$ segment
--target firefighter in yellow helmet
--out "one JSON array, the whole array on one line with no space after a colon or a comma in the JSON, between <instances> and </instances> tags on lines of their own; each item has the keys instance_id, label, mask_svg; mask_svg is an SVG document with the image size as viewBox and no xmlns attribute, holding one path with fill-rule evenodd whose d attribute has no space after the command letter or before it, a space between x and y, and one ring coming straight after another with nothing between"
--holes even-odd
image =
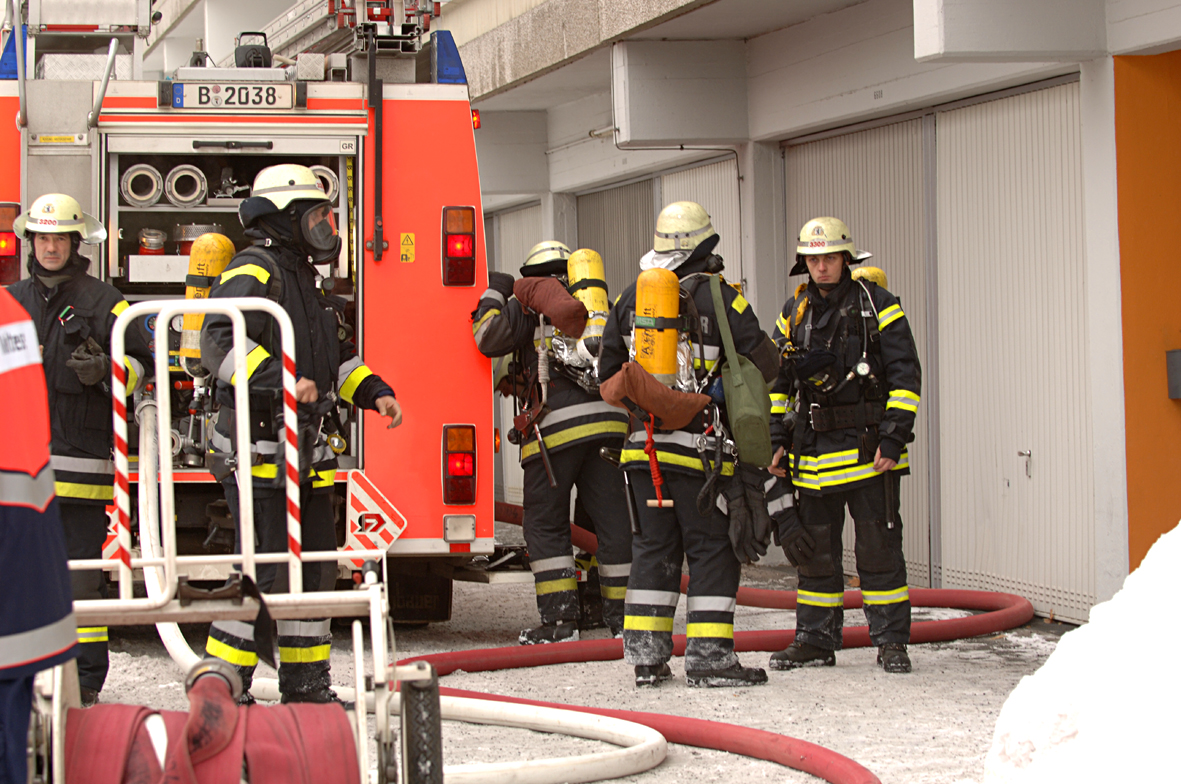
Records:
<instances>
[{"instance_id":1,"label":"firefighter in yellow helmet","mask_svg":"<svg viewBox=\"0 0 1181 784\"><path fill-rule=\"evenodd\" d=\"M878 664L892 674L912 671L906 647L910 636L910 607L898 496L899 478L910 471L906 446L911 441L920 393L921 369L911 330L897 298L868 275L855 281L849 266L871 256L856 249L848 226L834 217L810 219L800 231L793 275L808 273L810 279L785 303L773 335L789 357L773 390L773 438L778 447L771 471L779 479L767 494L781 546L799 572L796 638L789 647L771 656L770 667L780 670L835 664L835 651L841 647L843 616L842 530L847 507L855 525L857 566L872 643L878 647Z\"/></svg>"},{"instance_id":2,"label":"firefighter in yellow helmet","mask_svg":"<svg viewBox=\"0 0 1181 784\"><path fill-rule=\"evenodd\" d=\"M520 411L509 437L519 444L524 475L523 524L541 624L519 633L520 644L538 644L578 639L580 618L584 629L592 619L581 611L570 532L570 495L576 486L581 510L589 517L598 540L597 565L603 621L614 636L623 633L623 603L631 562L631 535L622 478L599 454L600 447L616 444L627 428L627 414L602 401L591 363L578 361L579 338L601 326L607 306L605 280L584 274L570 281L570 269L602 268L596 252L583 248L572 254L564 243L550 239L536 244L527 255L519 281L508 273L489 272L489 284L472 315L473 335L479 350L490 358L513 356L510 378L519 379L512 390ZM600 290L597 298L583 297L591 287ZM539 352L545 346L544 367Z\"/></svg>"},{"instance_id":3,"label":"firefighter in yellow helmet","mask_svg":"<svg viewBox=\"0 0 1181 784\"><path fill-rule=\"evenodd\" d=\"M283 164L264 168L254 179L252 194L239 207L240 221L255 244L237 253L213 285L210 298L261 297L276 301L291 317L295 335L296 398L300 433L300 495L303 551L334 551L336 543L332 500L337 463L324 432L336 418L332 410L342 402L376 412L399 425L402 414L391 387L362 362L351 341L342 340L343 302L327 294L313 265L336 260L342 243L334 224L334 207L317 176L305 165ZM216 380L215 396L219 407L211 439L216 452L214 474L222 480L231 511L238 517L238 482L252 481L257 553L287 551L285 476L278 462L283 453L274 408L279 402L272 392L282 387L281 334L269 316L256 310L244 312L248 342L247 374L251 395L253 465L231 468L224 459L233 452L234 385L241 382L234 373L232 327L227 316L208 315L201 326L201 363ZM329 620L278 621L279 689L283 702L325 702L337 699L330 687L329 658L331 639ZM259 655L250 625L235 621L218 621L211 626L205 651L236 666L244 682L243 702L253 701L248 691ZM336 563L303 565L304 591L331 590L335 583ZM258 587L265 592L286 592L288 577L286 565L260 564L256 570Z\"/></svg>"},{"instance_id":4,"label":"firefighter in yellow helmet","mask_svg":"<svg viewBox=\"0 0 1181 784\"><path fill-rule=\"evenodd\" d=\"M86 273L91 260L79 253L80 244L96 245L106 240L106 231L98 220L83 212L77 200L66 194L41 195L14 223L14 231L29 241L28 276L8 289L31 316L36 327L48 387L52 435L51 460L69 557L76 559L101 559L109 521L105 508L114 499L114 482L110 344L113 321L129 305L116 288ZM79 678L84 705L94 704L103 686L108 669L108 635L106 626L91 625L78 628ZM143 384L145 367L151 367L151 356L141 324L127 330L126 388L129 395ZM103 571L71 571L70 575L74 599L107 598L107 586Z\"/></svg>"},{"instance_id":5,"label":"firefighter in yellow helmet","mask_svg":"<svg viewBox=\"0 0 1181 784\"><path fill-rule=\"evenodd\" d=\"M720 240L705 209L694 201L667 204L657 219L652 250L640 258L641 278L622 293L605 327L599 367L604 397L631 411L631 428L620 457L638 519L639 533L633 537L633 565L627 591L624 630L624 659L634 667L636 687L653 687L672 677L673 623L679 598L682 562L688 559L687 638L684 659L686 683L694 687L732 687L765 684L768 676L762 668L743 667L734 651L733 622L742 564L765 553L771 534L762 494L765 473L741 464L718 430L728 426L724 404L715 407L702 391L712 390L724 362L721 320L728 326L734 349L755 363L768 383L775 378L779 363L776 350L759 325L752 306L732 286L721 284L722 259L713 252ZM670 376L653 363L651 372L644 364L649 347L670 335L650 332L673 332L675 352L686 344L685 360L673 359ZM753 531L746 490L750 489L762 509L760 531ZM722 313L714 306L715 283L722 303Z\"/></svg>"}]
</instances>

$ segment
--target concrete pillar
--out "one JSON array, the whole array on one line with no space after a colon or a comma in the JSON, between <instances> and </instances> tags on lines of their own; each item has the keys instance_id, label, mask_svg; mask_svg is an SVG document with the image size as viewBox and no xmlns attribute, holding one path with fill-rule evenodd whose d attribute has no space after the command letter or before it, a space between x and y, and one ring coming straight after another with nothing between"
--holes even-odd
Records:
<instances>
[{"instance_id":1,"label":"concrete pillar","mask_svg":"<svg viewBox=\"0 0 1181 784\"><path fill-rule=\"evenodd\" d=\"M1121 588L1129 566L1127 478L1123 357L1120 260L1118 226L1114 69L1111 56L1081 63L1080 93L1086 250L1086 285L1094 483L1095 533L1095 600L1100 603L1109 599Z\"/></svg>"},{"instance_id":2,"label":"concrete pillar","mask_svg":"<svg viewBox=\"0 0 1181 784\"><path fill-rule=\"evenodd\" d=\"M788 258L783 154L778 143L752 142L738 146L740 175L739 192L742 220L742 276L746 298L751 302L762 326L769 333L776 317L786 299L788 283Z\"/></svg>"}]
</instances>

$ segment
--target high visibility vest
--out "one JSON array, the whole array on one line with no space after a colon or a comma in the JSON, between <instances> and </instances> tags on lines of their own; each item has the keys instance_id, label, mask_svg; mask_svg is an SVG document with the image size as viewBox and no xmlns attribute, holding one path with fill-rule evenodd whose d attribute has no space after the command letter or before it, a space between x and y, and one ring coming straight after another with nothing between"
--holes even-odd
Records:
<instances>
[{"instance_id":1,"label":"high visibility vest","mask_svg":"<svg viewBox=\"0 0 1181 784\"><path fill-rule=\"evenodd\" d=\"M50 423L46 384L42 367L36 329L29 315L6 290L0 288L0 410L5 411L4 444L0 452L0 505L29 507L42 512L54 496L53 472L48 467L50 459Z\"/></svg>"}]
</instances>

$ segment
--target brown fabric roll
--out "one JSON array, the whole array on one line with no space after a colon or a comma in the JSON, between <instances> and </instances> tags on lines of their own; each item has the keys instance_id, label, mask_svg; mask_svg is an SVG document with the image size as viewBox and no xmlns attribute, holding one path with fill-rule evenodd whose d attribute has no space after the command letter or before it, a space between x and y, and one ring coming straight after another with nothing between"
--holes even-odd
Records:
<instances>
[{"instance_id":1,"label":"brown fabric roll","mask_svg":"<svg viewBox=\"0 0 1181 784\"><path fill-rule=\"evenodd\" d=\"M513 292L519 302L530 310L543 314L557 329L568 336L577 337L581 336L585 328L587 312L583 303L570 295L560 281L552 277L527 277L515 280Z\"/></svg>"},{"instance_id":2,"label":"brown fabric roll","mask_svg":"<svg viewBox=\"0 0 1181 784\"><path fill-rule=\"evenodd\" d=\"M601 384L600 391L602 398L611 405L623 408L628 408L623 401L625 397L645 411L656 415L662 429L675 430L686 426L711 402L708 395L697 393L687 393L667 387L658 381L636 362L626 362L620 371Z\"/></svg>"}]
</instances>

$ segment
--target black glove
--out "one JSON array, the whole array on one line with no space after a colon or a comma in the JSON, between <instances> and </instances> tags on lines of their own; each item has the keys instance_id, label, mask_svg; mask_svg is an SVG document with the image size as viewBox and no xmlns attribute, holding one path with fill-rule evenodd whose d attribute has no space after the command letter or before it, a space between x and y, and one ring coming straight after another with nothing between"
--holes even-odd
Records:
<instances>
[{"instance_id":1,"label":"black glove","mask_svg":"<svg viewBox=\"0 0 1181 784\"><path fill-rule=\"evenodd\" d=\"M763 492L761 472L742 466L737 466L735 475L731 477L724 491L730 523L728 534L735 554L741 563L755 563L766 553L772 534L772 521L767 511Z\"/></svg>"},{"instance_id":2,"label":"black glove","mask_svg":"<svg viewBox=\"0 0 1181 784\"><path fill-rule=\"evenodd\" d=\"M71 359L66 361L66 365L76 373L81 383L88 386L97 384L109 376L111 372L110 358L103 351L93 337L88 337L86 341L78 346L71 354Z\"/></svg>"},{"instance_id":3,"label":"black glove","mask_svg":"<svg viewBox=\"0 0 1181 784\"><path fill-rule=\"evenodd\" d=\"M506 300L513 295L514 278L511 274L493 271L489 273L489 288L500 293Z\"/></svg>"},{"instance_id":4,"label":"black glove","mask_svg":"<svg viewBox=\"0 0 1181 784\"><path fill-rule=\"evenodd\" d=\"M814 556L815 552L815 540L802 525L794 508L789 508L775 515L777 543L783 548L785 555L791 564L796 567L809 564Z\"/></svg>"}]
</instances>

